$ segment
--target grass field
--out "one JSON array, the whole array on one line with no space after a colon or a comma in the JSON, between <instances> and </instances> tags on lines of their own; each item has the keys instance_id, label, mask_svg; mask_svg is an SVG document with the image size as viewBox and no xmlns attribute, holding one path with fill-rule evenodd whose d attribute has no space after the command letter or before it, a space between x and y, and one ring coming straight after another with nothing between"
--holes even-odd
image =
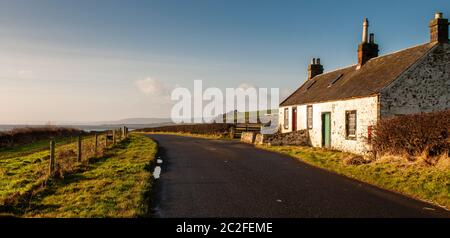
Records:
<instances>
[{"instance_id":1,"label":"grass field","mask_svg":"<svg viewBox=\"0 0 450 238\"><path fill-rule=\"evenodd\" d=\"M155 143L143 135L131 134L129 138L122 141L115 146L106 150L104 156L94 158L85 163L79 165L63 178L50 179L45 182L45 186L33 187L39 179L45 179L44 175L48 164L43 158L49 153L45 150L36 152L16 158L9 157L5 160L1 160L2 166L6 166L5 173L10 175L1 178L0 194L4 197L17 191L25 191L33 189L33 194L24 206L19 206L13 211L13 215L27 217L132 217L145 216L148 211L148 200L152 179L150 169L155 157L157 147ZM71 143L64 146L72 146Z\"/></svg>"},{"instance_id":2,"label":"grass field","mask_svg":"<svg viewBox=\"0 0 450 238\"><path fill-rule=\"evenodd\" d=\"M48 166L49 148L49 140L43 140L35 143L22 146L18 146L10 148L5 148L0 150L0 205L2 205L5 198L14 194L27 192L42 183L46 178L46 174ZM56 140L56 146L60 149L65 149L71 146L71 138L61 138Z\"/></svg>"},{"instance_id":3,"label":"grass field","mask_svg":"<svg viewBox=\"0 0 450 238\"><path fill-rule=\"evenodd\" d=\"M260 148L288 155L306 163L374 185L386 189L394 191L419 199L431 202L446 208L450 210L450 167L448 164L448 158L442 159L442 163L435 166L429 165L420 160L412 162L400 157L392 156L386 156L374 161L357 165L347 164L344 161L355 156L353 155L341 152L325 150L318 148L291 146L258 146Z\"/></svg>"}]
</instances>

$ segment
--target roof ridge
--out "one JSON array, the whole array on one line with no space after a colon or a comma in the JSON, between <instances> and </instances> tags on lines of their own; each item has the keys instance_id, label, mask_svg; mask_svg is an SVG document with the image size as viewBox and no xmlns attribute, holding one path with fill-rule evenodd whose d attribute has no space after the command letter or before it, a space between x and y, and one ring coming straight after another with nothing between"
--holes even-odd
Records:
<instances>
[{"instance_id":1,"label":"roof ridge","mask_svg":"<svg viewBox=\"0 0 450 238\"><path fill-rule=\"evenodd\" d=\"M321 77L320 76L336 72L337 71L343 70L354 67L358 64L354 64L352 65L346 66L334 69L334 70L322 73L322 74L315 76L317 77ZM312 79L316 78L315 77L313 78Z\"/></svg>"},{"instance_id":2,"label":"roof ridge","mask_svg":"<svg viewBox=\"0 0 450 238\"><path fill-rule=\"evenodd\" d=\"M400 53L404 51L410 50L415 48L424 46L429 45L433 45L430 47L434 47L433 46L438 43L431 42L427 42L429 43L424 43L415 45L413 46L398 50L382 55L372 58L368 61L368 62L374 59L377 59L389 56L395 54Z\"/></svg>"},{"instance_id":3,"label":"roof ridge","mask_svg":"<svg viewBox=\"0 0 450 238\"><path fill-rule=\"evenodd\" d=\"M432 44L439 44L437 43L433 43L427 42L429 43L425 43L419 44L409 47L392 52L372 58L368 61L368 62L374 59L377 59L385 57L408 50L427 45ZM317 77L331 73L333 73L337 71L346 69L357 66L357 64L351 64L353 65L344 66L335 69L331 71L328 71L316 76ZM312 78L313 79L316 77ZM306 82L309 80L305 81Z\"/></svg>"}]
</instances>

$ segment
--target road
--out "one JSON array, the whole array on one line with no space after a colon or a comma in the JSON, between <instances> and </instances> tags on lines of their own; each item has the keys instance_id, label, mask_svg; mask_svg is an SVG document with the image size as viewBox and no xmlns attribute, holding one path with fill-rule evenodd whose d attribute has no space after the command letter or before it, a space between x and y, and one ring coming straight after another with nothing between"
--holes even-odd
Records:
<instances>
[{"instance_id":1,"label":"road","mask_svg":"<svg viewBox=\"0 0 450 238\"><path fill-rule=\"evenodd\" d=\"M163 161L161 176L155 184L154 217L188 218L203 217L221 217L270 218L361 217L450 217L450 212L416 200L316 168L283 155L258 149L252 146L235 141L211 140L170 135L149 135L158 142L160 149L159 155Z\"/></svg>"}]
</instances>

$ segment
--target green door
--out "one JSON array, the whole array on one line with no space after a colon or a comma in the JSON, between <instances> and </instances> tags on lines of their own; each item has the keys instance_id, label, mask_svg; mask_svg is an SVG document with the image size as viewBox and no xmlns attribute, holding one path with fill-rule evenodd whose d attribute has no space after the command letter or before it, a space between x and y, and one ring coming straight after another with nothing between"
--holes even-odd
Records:
<instances>
[{"instance_id":1,"label":"green door","mask_svg":"<svg viewBox=\"0 0 450 238\"><path fill-rule=\"evenodd\" d=\"M322 145L323 147L330 148L331 146L331 113L327 112L322 114Z\"/></svg>"}]
</instances>

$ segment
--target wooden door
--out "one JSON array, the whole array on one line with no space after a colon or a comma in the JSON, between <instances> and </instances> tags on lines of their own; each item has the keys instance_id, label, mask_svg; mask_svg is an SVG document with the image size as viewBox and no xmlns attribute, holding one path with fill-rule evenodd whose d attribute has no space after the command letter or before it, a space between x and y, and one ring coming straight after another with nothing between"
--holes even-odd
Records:
<instances>
[{"instance_id":1,"label":"wooden door","mask_svg":"<svg viewBox=\"0 0 450 238\"><path fill-rule=\"evenodd\" d=\"M327 112L322 114L322 146L326 148L330 148L331 146L331 113Z\"/></svg>"},{"instance_id":2,"label":"wooden door","mask_svg":"<svg viewBox=\"0 0 450 238\"><path fill-rule=\"evenodd\" d=\"M297 131L297 107L293 107L292 110L292 131Z\"/></svg>"}]
</instances>

